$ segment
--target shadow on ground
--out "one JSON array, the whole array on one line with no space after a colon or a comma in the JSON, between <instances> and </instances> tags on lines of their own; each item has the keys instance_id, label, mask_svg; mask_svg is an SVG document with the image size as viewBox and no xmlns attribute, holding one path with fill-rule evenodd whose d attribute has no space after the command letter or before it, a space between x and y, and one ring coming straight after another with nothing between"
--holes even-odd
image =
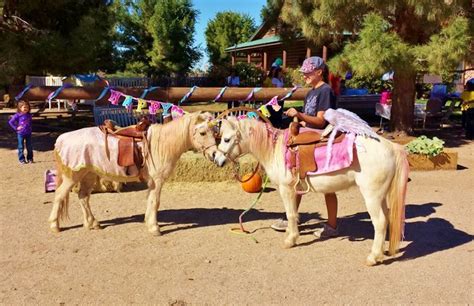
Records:
<instances>
[{"instance_id":1,"label":"shadow on ground","mask_svg":"<svg viewBox=\"0 0 474 306\"><path fill-rule=\"evenodd\" d=\"M428 217L436 212L436 208L442 205L441 203L426 203L424 204L410 204L406 206L405 241L410 243L400 250L401 256L386 259L383 264L390 264L396 261L410 260L456 247L472 241L474 236L465 232L458 230L447 220L440 218L430 218L425 221L418 221L410 222L410 219ZM239 217L243 210L224 208L209 209L203 208L175 209L159 211L158 218L163 234L169 234L173 232L196 228L238 223ZM372 240L374 234L373 227L367 212L362 212L340 218L340 236L332 239L346 239L350 241L357 241ZM310 234L319 226L322 219L319 214L301 213L300 217L304 224L300 225L301 235ZM243 218L243 223L258 220L273 220L283 217L281 212L266 212L258 210L250 210ZM138 214L132 216L101 221L103 227L115 226L130 223L144 223L144 214ZM301 244L298 247L305 247L319 241L315 239L309 242ZM62 230L74 229L81 226L75 225ZM258 228L253 231L264 229Z\"/></svg>"}]
</instances>

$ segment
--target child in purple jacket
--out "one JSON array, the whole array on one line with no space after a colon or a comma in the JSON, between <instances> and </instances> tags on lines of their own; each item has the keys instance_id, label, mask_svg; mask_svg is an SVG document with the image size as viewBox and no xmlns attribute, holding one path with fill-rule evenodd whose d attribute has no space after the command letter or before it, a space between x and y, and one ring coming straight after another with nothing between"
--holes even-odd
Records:
<instances>
[{"instance_id":1,"label":"child in purple jacket","mask_svg":"<svg viewBox=\"0 0 474 306\"><path fill-rule=\"evenodd\" d=\"M18 102L17 112L9 121L9 125L15 130L17 134L18 144L18 156L20 164L33 163L33 152L31 140L32 130L32 116L30 112L30 106L29 102L22 100ZM26 144L27 155L25 160L24 152L25 144Z\"/></svg>"}]
</instances>

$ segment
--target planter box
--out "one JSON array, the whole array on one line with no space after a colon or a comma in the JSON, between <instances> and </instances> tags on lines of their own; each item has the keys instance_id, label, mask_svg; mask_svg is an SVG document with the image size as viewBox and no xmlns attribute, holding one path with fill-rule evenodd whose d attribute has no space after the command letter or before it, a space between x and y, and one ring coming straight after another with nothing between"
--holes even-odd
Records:
<instances>
[{"instance_id":1,"label":"planter box","mask_svg":"<svg viewBox=\"0 0 474 306\"><path fill-rule=\"evenodd\" d=\"M444 152L436 156L432 157L427 155L419 154L408 154L408 161L410 166L410 170L414 171L421 170L456 170L457 168L458 152Z\"/></svg>"}]
</instances>

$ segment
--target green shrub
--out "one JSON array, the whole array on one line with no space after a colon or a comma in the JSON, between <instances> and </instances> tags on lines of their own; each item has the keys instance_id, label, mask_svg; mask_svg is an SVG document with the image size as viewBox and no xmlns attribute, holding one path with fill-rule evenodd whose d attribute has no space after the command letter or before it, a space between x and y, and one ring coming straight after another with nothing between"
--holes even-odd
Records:
<instances>
[{"instance_id":1,"label":"green shrub","mask_svg":"<svg viewBox=\"0 0 474 306\"><path fill-rule=\"evenodd\" d=\"M240 79L240 87L258 87L262 85L264 76L262 70L253 64L244 63L239 61L234 67Z\"/></svg>"},{"instance_id":2,"label":"green shrub","mask_svg":"<svg viewBox=\"0 0 474 306\"><path fill-rule=\"evenodd\" d=\"M408 143L406 146L408 153L418 154L422 154L431 156L435 156L443 152L444 145L444 141L434 136L433 139L430 139L424 135L423 135Z\"/></svg>"},{"instance_id":3,"label":"green shrub","mask_svg":"<svg viewBox=\"0 0 474 306\"><path fill-rule=\"evenodd\" d=\"M306 84L304 80L303 75L299 70L299 68L286 68L284 74L285 87L292 87L296 85L303 87L308 87L310 86Z\"/></svg>"}]
</instances>

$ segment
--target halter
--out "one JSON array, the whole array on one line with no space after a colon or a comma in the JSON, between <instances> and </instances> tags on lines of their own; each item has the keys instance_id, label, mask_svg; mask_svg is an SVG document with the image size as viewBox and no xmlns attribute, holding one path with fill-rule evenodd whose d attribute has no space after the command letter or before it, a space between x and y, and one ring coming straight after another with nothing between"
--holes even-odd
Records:
<instances>
[{"instance_id":1,"label":"halter","mask_svg":"<svg viewBox=\"0 0 474 306\"><path fill-rule=\"evenodd\" d=\"M217 145L216 143L208 146L207 147L200 143L197 143L200 145L200 149L199 147L198 152L202 153L204 157L206 157L205 154L208 149L215 146L218 151ZM196 130L194 130L193 135L193 139L196 133Z\"/></svg>"},{"instance_id":2,"label":"halter","mask_svg":"<svg viewBox=\"0 0 474 306\"><path fill-rule=\"evenodd\" d=\"M237 129L235 139L232 143L226 153L218 148L217 146L217 150L220 152L228 159L233 163L233 168L234 176L240 183L244 183L252 179L255 174L256 174L260 167L260 163L258 162L256 167L253 170L250 176L244 180L240 177L238 169L239 167L238 159L247 154L249 153L242 153L242 148L241 150L240 142L242 138L240 133ZM231 157L229 152L231 152L236 145L239 151L238 155L234 158Z\"/></svg>"}]
</instances>

